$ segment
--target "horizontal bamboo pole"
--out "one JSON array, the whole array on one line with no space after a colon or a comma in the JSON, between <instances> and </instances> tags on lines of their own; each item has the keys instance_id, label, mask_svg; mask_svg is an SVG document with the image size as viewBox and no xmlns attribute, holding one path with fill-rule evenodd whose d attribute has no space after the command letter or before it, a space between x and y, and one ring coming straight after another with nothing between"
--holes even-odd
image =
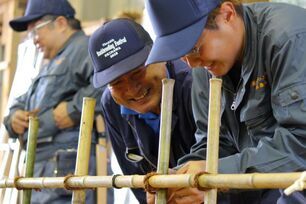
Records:
<instances>
[{"instance_id":1,"label":"horizontal bamboo pole","mask_svg":"<svg viewBox=\"0 0 306 204\"><path fill-rule=\"evenodd\" d=\"M288 187L298 180L302 174L300 171L295 173L264 173L242 174L220 174L214 175L204 174L199 177L199 183L201 187L206 188L235 189L283 189ZM14 179L4 178L6 179L0 179L0 188L14 188L16 183L18 188L33 188L37 189L44 188L64 188L65 177L42 177L38 178L19 178L14 184ZM150 177L149 182L150 185L155 188L172 188L195 187L195 175L191 174L180 174L176 175L155 175ZM68 187L73 188L79 187L82 188L92 188L103 187L112 188L112 176L72 176L65 180ZM117 176L114 182L117 187L144 188L143 180L145 176L141 175L132 175L128 176Z\"/></svg>"}]
</instances>

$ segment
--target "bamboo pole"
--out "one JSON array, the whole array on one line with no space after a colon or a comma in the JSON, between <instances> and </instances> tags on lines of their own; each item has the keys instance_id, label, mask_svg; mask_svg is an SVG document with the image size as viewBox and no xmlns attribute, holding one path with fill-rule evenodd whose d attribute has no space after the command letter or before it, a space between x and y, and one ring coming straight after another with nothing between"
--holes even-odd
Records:
<instances>
[{"instance_id":1,"label":"bamboo pole","mask_svg":"<svg viewBox=\"0 0 306 204\"><path fill-rule=\"evenodd\" d=\"M210 79L209 102L208 126L207 146L206 159L206 172L212 174L217 174L218 170L219 140L220 124L221 94L222 80L217 78ZM217 189L211 189L204 192L204 203L209 204L215 204L217 201Z\"/></svg>"},{"instance_id":2,"label":"bamboo pole","mask_svg":"<svg viewBox=\"0 0 306 204\"><path fill-rule=\"evenodd\" d=\"M27 147L26 158L25 173L25 177L33 177L34 172L34 168L36 153L37 140L39 125L39 121L37 117L35 116L30 116L29 119L29 126L28 130ZM24 190L23 195L23 204L30 204L31 202L31 194L32 190Z\"/></svg>"},{"instance_id":3,"label":"bamboo pole","mask_svg":"<svg viewBox=\"0 0 306 204\"><path fill-rule=\"evenodd\" d=\"M107 165L108 167L107 160L107 142L105 137L99 137L98 142L98 144L96 144L96 170L97 174L95 175L100 176L107 175ZM107 189L105 188L97 188L97 203L102 204L107 204ZM99 114L96 118L96 128L98 133L100 134L105 133L105 126L103 117Z\"/></svg>"},{"instance_id":4,"label":"bamboo pole","mask_svg":"<svg viewBox=\"0 0 306 204\"><path fill-rule=\"evenodd\" d=\"M288 187L302 176L302 172L297 172L293 173L262 173L240 174L218 174L214 175L210 174L203 174L198 178L198 182L201 187L206 188L233 189L284 189ZM0 188L23 188L27 189L58 188L64 188L65 177L39 177L35 178L19 178L15 183L13 178L6 178L0 179ZM172 175L155 175L149 178L149 184L155 188L180 188L195 187L195 174L174 174ZM65 180L67 185L67 186L73 188L96 188L101 187L112 188L112 176L73 176ZM115 180L115 185L121 188L125 187L132 188L144 188L144 175L129 175L127 176L118 176ZM306 188L305 184L304 189Z\"/></svg>"},{"instance_id":5,"label":"bamboo pole","mask_svg":"<svg viewBox=\"0 0 306 204\"><path fill-rule=\"evenodd\" d=\"M162 82L162 96L160 122L160 126L159 149L159 155L158 160L157 173L162 174L168 174L169 163L170 155L171 131L172 111L173 93L173 89L175 81L176 80L170 79L163 79ZM166 204L167 202L167 191L166 189L162 189L157 191L155 202L157 204Z\"/></svg>"},{"instance_id":6,"label":"bamboo pole","mask_svg":"<svg viewBox=\"0 0 306 204\"><path fill-rule=\"evenodd\" d=\"M88 174L89 161L90 157L91 140L92 134L93 123L95 107L96 100L94 98L84 97L83 100L82 116L81 117L80 129L78 145L77 158L76 162L75 175L79 176L83 176ZM72 203L76 204L81 203L85 203L86 195L86 191L84 190L74 190L73 192L72 199Z\"/></svg>"}]
</instances>

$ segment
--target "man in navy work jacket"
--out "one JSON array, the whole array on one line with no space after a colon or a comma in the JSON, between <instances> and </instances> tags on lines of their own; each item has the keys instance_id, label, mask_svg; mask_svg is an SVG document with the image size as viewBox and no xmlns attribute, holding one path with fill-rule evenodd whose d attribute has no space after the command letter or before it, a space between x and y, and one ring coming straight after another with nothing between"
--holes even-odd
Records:
<instances>
[{"instance_id":1,"label":"man in navy work jacket","mask_svg":"<svg viewBox=\"0 0 306 204\"><path fill-rule=\"evenodd\" d=\"M79 20L74 18L75 12L67 0L28 0L27 7L24 16L10 21L10 26L16 31L27 31L29 36L33 38L35 44L44 54L44 58L50 60L46 65L42 67L40 72L31 85L26 93L15 99L10 109L9 115L4 119L4 123L9 133L10 137L17 137L21 134L24 141L27 142L28 117L31 113L35 112L39 119L39 129L36 154L36 159L34 171L34 177L42 177L65 176L68 174L73 174L75 169L76 153L78 144L79 128L83 101L83 97L92 97L99 101L102 94L100 90L95 90L91 83L93 72L93 67L88 52L88 38L81 29ZM36 191L32 191L32 199L31 203L71 203L72 191L61 189L42 189L40 192ZM95 175L95 153L94 148L92 148L89 171L89 175ZM93 190L88 190L86 203L95 203L95 194ZM96 131L93 132L92 139L92 144L96 144ZM95 113L101 113L101 109L97 108Z\"/></svg>"},{"instance_id":2,"label":"man in navy work jacket","mask_svg":"<svg viewBox=\"0 0 306 204\"><path fill-rule=\"evenodd\" d=\"M101 102L106 124L106 129L111 141L116 156L123 173L128 175L139 174L143 175L156 170L158 155L161 95L162 91L162 84L161 80L164 78L171 78L175 80L172 119L170 168L177 166L177 160L189 152L191 147L195 142L194 134L196 129L192 115L191 102L191 74L190 70L186 64L179 60L160 63L145 66L144 64L151 49L152 41L148 33L138 24L131 20L125 19L117 19L106 23L95 32L90 38L89 49L91 57L93 61L95 70L94 75L94 86L98 88L107 85L107 88L103 94ZM140 203L146 203L146 196L143 189L134 189L133 191Z\"/></svg>"},{"instance_id":3,"label":"man in navy work jacket","mask_svg":"<svg viewBox=\"0 0 306 204\"><path fill-rule=\"evenodd\" d=\"M209 79L214 75L223 79L222 96L222 112L220 138L220 151L227 151L227 156L219 159L219 173L285 172L306 171L306 36L306 9L286 4L268 3L259 3L242 5L236 0L203 0L199 1L187 0L146 0L146 6L157 36L147 62L149 64L183 57L190 67L203 67L194 70L192 98L193 102L193 110L197 126L197 137L199 141L192 149L192 153L179 161L186 164L177 173L193 173L204 170L206 152L209 85ZM243 203L306 203L305 192L301 191L289 196L283 196L277 200L263 200L268 197L265 193L247 200ZM204 200L197 200L189 189L181 189L172 195L182 202L200 203ZM201 160L189 162L191 160Z\"/></svg>"}]
</instances>

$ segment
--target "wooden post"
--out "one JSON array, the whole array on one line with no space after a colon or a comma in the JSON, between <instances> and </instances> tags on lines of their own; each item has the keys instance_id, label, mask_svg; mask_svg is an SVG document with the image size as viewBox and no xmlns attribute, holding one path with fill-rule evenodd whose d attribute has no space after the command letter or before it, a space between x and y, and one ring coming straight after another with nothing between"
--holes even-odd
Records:
<instances>
[{"instance_id":1,"label":"wooden post","mask_svg":"<svg viewBox=\"0 0 306 204\"><path fill-rule=\"evenodd\" d=\"M162 174L168 174L169 162L170 154L171 132L172 111L173 95L173 90L175 81L172 79L163 79L162 82L163 85L162 92L161 113L160 118L160 126L159 149L159 155L158 160L157 173ZM166 204L167 202L167 189L163 189L157 191L155 202L157 204Z\"/></svg>"},{"instance_id":2,"label":"wooden post","mask_svg":"<svg viewBox=\"0 0 306 204\"><path fill-rule=\"evenodd\" d=\"M27 143L26 163L25 172L25 177L33 177L34 171L34 166L36 154L37 139L39 126L39 121L37 117L35 116L31 116L30 115L29 120L28 136ZM23 197L23 204L30 204L31 200L31 194L32 190L24 190Z\"/></svg>"},{"instance_id":3,"label":"wooden post","mask_svg":"<svg viewBox=\"0 0 306 204\"><path fill-rule=\"evenodd\" d=\"M222 80L217 78L210 79L209 102L208 128L207 144L206 163L206 172L213 174L217 174L218 170L219 141L220 123L221 117L220 113L221 105L221 94ZM204 204L215 204L217 201L217 189L211 189L204 192Z\"/></svg>"},{"instance_id":4,"label":"wooden post","mask_svg":"<svg viewBox=\"0 0 306 204\"><path fill-rule=\"evenodd\" d=\"M76 176L83 176L88 174L88 171L90 155L91 141L93 124L96 100L94 98L84 97L83 100L83 104L81 120L79 138L76 164L75 173ZM85 203L86 195L86 191L84 190L75 190L73 191L72 202L74 204L81 204Z\"/></svg>"}]
</instances>

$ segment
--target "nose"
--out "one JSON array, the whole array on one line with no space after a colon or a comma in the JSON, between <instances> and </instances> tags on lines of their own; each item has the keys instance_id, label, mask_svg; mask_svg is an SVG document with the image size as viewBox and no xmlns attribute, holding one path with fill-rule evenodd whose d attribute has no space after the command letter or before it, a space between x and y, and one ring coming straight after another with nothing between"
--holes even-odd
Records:
<instances>
[{"instance_id":1,"label":"nose","mask_svg":"<svg viewBox=\"0 0 306 204\"><path fill-rule=\"evenodd\" d=\"M141 84L136 80L129 79L126 84L125 87L126 87L125 91L126 89L126 93L132 96L139 94L139 93L141 89Z\"/></svg>"}]
</instances>

